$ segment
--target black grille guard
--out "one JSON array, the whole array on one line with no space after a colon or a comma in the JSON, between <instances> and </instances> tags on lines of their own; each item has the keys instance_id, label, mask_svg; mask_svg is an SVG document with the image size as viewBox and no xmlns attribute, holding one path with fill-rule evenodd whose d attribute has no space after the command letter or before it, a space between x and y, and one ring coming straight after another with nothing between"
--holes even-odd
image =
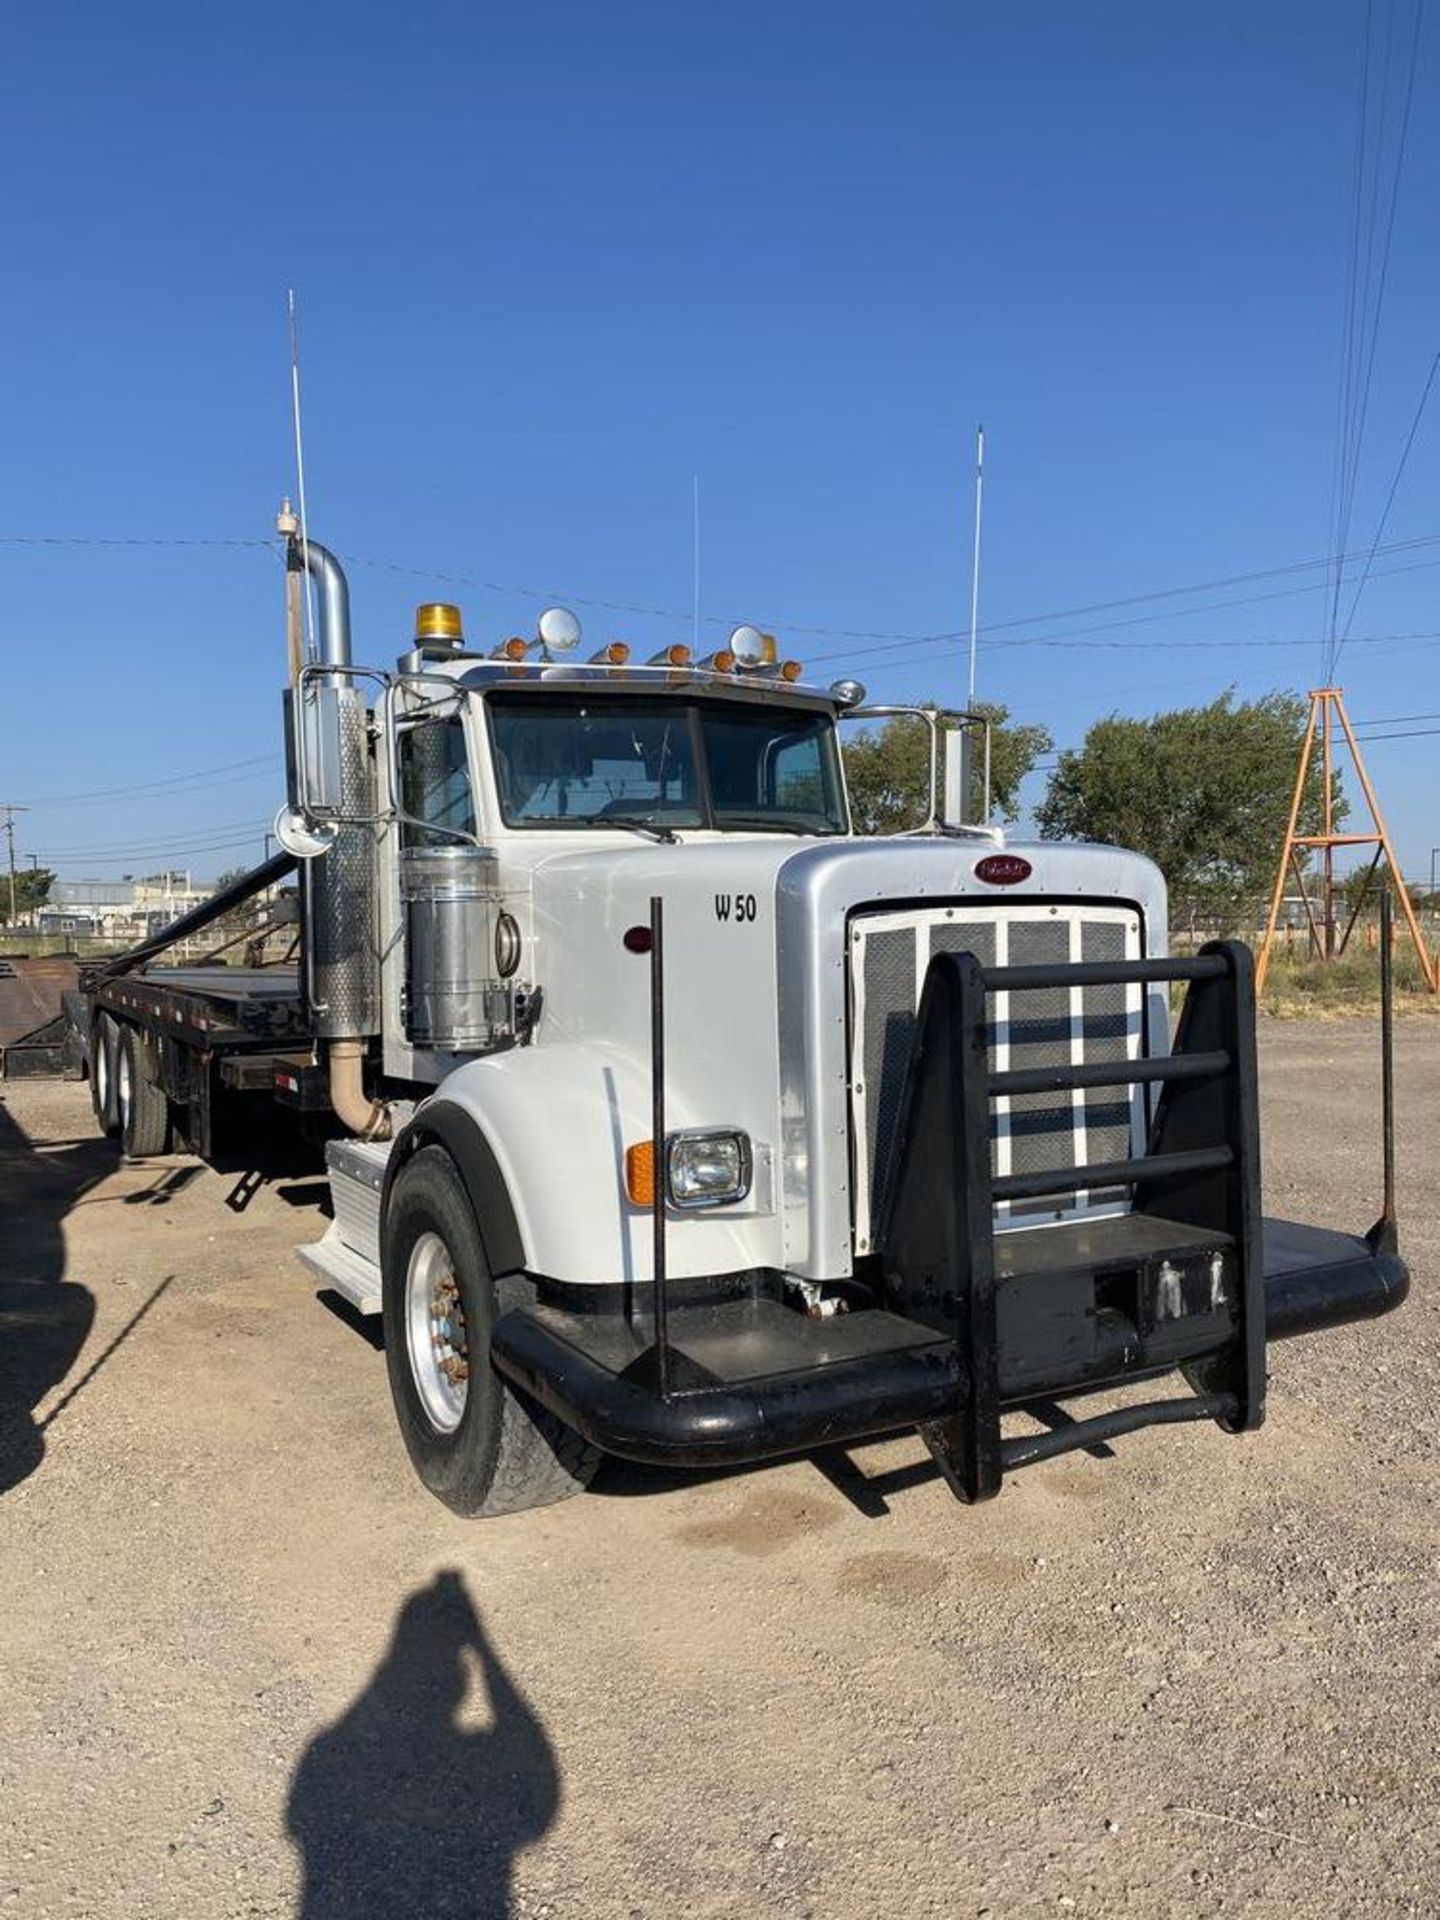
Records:
<instances>
[{"instance_id":1,"label":"black grille guard","mask_svg":"<svg viewBox=\"0 0 1440 1920\"><path fill-rule=\"evenodd\" d=\"M601 1447L641 1461L693 1466L762 1459L916 1425L953 1490L968 1502L993 1497L1007 1470L1150 1425L1211 1419L1233 1434L1257 1428L1264 1418L1266 1342L1387 1312L1405 1299L1410 1279L1398 1253L1393 1178L1393 1048L1388 938L1381 941L1384 1200L1380 1219L1364 1237L1261 1217L1253 959L1242 942L1215 942L1193 957L985 969L970 953L935 953L925 979L878 1230L878 1305L834 1320L811 1320L764 1293L696 1298L665 1282L662 1253L651 1315L568 1310L554 1299L515 1305L495 1322L491 1354L503 1372ZM1045 987L1175 982L1189 986L1170 1055L1162 1058L991 1071L987 1053L988 996ZM1140 1083L1159 1087L1145 1154L1100 1165L996 1176L991 1166L990 1103L1004 1095ZM1078 1419L1063 1414L1042 1434L1003 1436L1002 1410L1178 1371L1191 1391ZM995 1202L1112 1185L1130 1190L1129 1213L996 1235Z\"/></svg>"}]
</instances>

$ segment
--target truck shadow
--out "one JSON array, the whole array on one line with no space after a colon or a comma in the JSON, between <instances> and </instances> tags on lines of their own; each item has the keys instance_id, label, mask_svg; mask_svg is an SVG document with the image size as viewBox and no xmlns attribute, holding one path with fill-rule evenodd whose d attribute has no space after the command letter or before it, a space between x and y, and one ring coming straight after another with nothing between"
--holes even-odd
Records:
<instances>
[{"instance_id":1,"label":"truck shadow","mask_svg":"<svg viewBox=\"0 0 1440 1920\"><path fill-rule=\"evenodd\" d=\"M45 1453L45 1424L36 1421L33 1410L69 1375L91 1331L95 1315L95 1298L86 1286L66 1280L63 1223L70 1210L119 1164L115 1143L101 1138L59 1141L41 1150L0 1100L0 1495L21 1483L41 1464Z\"/></svg>"},{"instance_id":2,"label":"truck shadow","mask_svg":"<svg viewBox=\"0 0 1440 1920\"><path fill-rule=\"evenodd\" d=\"M559 1763L543 1726L493 1650L459 1572L447 1569L405 1602L383 1659L363 1692L343 1715L312 1741L295 1770L287 1810L287 1828L301 1855L303 1882L296 1920L393 1920L404 1914L431 1920L500 1920L510 1913L513 1860L548 1831L562 1799ZM477 1728L461 1723L477 1680L488 1698L490 1725Z\"/></svg>"},{"instance_id":3,"label":"truck shadow","mask_svg":"<svg viewBox=\"0 0 1440 1920\"><path fill-rule=\"evenodd\" d=\"M922 1445L912 1430L904 1430L778 1459L700 1469L680 1469L646 1466L607 1455L590 1493L624 1498L649 1495L760 1473L804 1459L865 1518L878 1519L888 1516L894 1497L940 1479L939 1469L927 1452L907 1461L879 1466L870 1465L867 1455L908 1435ZM1074 1424L1074 1416L1050 1399L1038 1398L1014 1409L1043 1429L1057 1429ZM1082 1450L1094 1460L1114 1459L1113 1449L1102 1440Z\"/></svg>"}]
</instances>

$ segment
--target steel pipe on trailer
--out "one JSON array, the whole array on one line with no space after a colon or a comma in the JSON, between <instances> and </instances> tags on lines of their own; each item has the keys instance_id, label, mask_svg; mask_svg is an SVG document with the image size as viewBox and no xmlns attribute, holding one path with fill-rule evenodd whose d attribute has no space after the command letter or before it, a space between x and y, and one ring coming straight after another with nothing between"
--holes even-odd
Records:
<instances>
[{"instance_id":1,"label":"steel pipe on trailer","mask_svg":"<svg viewBox=\"0 0 1440 1920\"><path fill-rule=\"evenodd\" d=\"M181 916L154 935L87 974L89 985L95 986L133 971L177 943L201 931L291 873L298 864L295 856L282 851Z\"/></svg>"}]
</instances>

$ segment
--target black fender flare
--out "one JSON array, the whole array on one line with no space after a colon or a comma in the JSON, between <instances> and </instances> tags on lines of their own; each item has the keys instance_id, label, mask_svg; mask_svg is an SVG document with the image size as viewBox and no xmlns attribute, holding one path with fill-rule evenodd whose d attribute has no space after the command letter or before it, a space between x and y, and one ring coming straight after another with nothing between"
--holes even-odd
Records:
<instances>
[{"instance_id":1,"label":"black fender flare","mask_svg":"<svg viewBox=\"0 0 1440 1920\"><path fill-rule=\"evenodd\" d=\"M455 1162L471 1201L488 1269L495 1279L525 1269L525 1249L509 1190L494 1153L480 1125L468 1111L451 1100L434 1099L423 1104L398 1134L386 1165L380 1208L382 1248L393 1181L410 1158L425 1145L442 1146Z\"/></svg>"}]
</instances>

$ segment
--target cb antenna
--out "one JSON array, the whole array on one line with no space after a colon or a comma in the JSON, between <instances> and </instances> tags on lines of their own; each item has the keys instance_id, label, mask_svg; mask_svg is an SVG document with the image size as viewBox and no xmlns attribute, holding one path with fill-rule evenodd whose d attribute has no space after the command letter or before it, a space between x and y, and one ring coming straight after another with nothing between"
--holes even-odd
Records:
<instances>
[{"instance_id":1,"label":"cb antenna","mask_svg":"<svg viewBox=\"0 0 1440 1920\"><path fill-rule=\"evenodd\" d=\"M693 476L692 489L692 514L693 536L692 567L692 655L698 660L700 656L700 578L701 556L700 507L699 474Z\"/></svg>"},{"instance_id":2,"label":"cb antenna","mask_svg":"<svg viewBox=\"0 0 1440 1920\"><path fill-rule=\"evenodd\" d=\"M301 409L298 300L292 287L288 291L287 308L290 347L292 411L301 545L305 575L305 650L307 659L314 658L314 635L316 623L313 576L309 566L308 523Z\"/></svg>"},{"instance_id":3,"label":"cb antenna","mask_svg":"<svg viewBox=\"0 0 1440 1920\"><path fill-rule=\"evenodd\" d=\"M983 485L984 431L983 424L977 426L976 445L976 465L974 507L967 690L967 709L973 711L976 698L978 618L980 574Z\"/></svg>"}]
</instances>

